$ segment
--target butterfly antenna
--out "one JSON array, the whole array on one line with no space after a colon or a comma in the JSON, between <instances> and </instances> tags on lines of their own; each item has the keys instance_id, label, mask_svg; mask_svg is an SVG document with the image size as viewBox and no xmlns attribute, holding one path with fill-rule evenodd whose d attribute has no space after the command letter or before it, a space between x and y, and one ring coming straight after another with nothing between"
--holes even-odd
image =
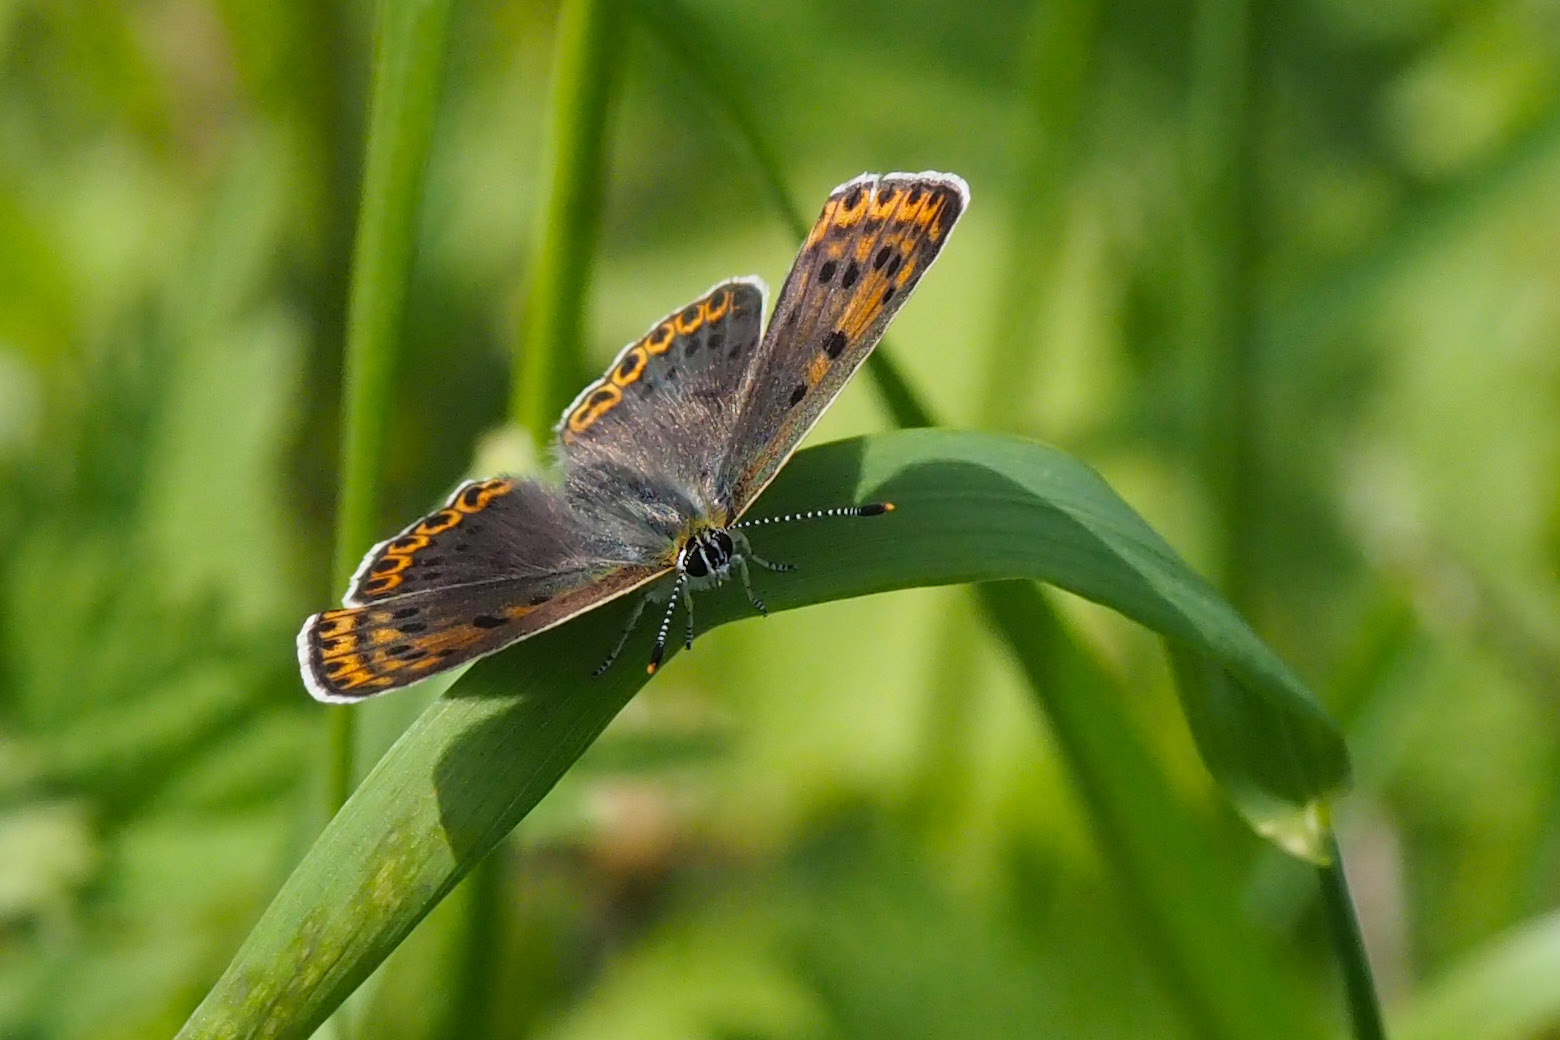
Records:
<instances>
[{"instance_id":1,"label":"butterfly antenna","mask_svg":"<svg viewBox=\"0 0 1560 1040\"><path fill-rule=\"evenodd\" d=\"M679 599L679 595L687 579L686 573L679 573L660 627L647 669L647 674L654 674L658 669L663 658L669 628Z\"/></svg>"},{"instance_id":2,"label":"butterfly antenna","mask_svg":"<svg viewBox=\"0 0 1560 1040\"><path fill-rule=\"evenodd\" d=\"M868 517L881 515L894 511L896 507L892 502L878 502L859 506L839 507L740 521L732 527L737 528L759 527L825 518L858 517Z\"/></svg>"}]
</instances>

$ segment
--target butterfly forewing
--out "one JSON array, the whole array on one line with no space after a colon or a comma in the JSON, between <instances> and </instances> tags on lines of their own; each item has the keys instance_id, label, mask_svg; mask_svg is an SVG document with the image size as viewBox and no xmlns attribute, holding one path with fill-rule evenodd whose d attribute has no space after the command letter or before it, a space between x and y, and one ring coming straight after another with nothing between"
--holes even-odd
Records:
<instances>
[{"instance_id":1,"label":"butterfly forewing","mask_svg":"<svg viewBox=\"0 0 1560 1040\"><path fill-rule=\"evenodd\" d=\"M831 194L784 283L760 348L758 361L745 381L738 420L723 472L737 512L743 511L767 484L881 338L887 326L937 256L967 204L968 190L961 178L941 173L866 175L840 186Z\"/></svg>"}]
</instances>

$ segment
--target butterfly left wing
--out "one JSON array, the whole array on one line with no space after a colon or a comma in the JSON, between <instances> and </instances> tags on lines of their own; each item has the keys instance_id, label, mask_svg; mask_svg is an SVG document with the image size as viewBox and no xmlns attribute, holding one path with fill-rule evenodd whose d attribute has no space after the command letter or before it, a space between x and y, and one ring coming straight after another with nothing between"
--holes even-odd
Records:
<instances>
[{"instance_id":1,"label":"butterfly left wing","mask_svg":"<svg viewBox=\"0 0 1560 1040\"><path fill-rule=\"evenodd\" d=\"M966 182L951 174L930 172L918 174L863 175L833 190L783 285L755 364L744 385L735 433L721 475L739 516L769 482L882 337L887 326L941 250L969 201Z\"/></svg>"},{"instance_id":2,"label":"butterfly left wing","mask_svg":"<svg viewBox=\"0 0 1560 1040\"><path fill-rule=\"evenodd\" d=\"M351 701L403 685L485 655L549 628L649 581L668 570L651 545L637 546L602 536L590 519L579 514L562 492L537 482L499 478L462 484L442 508L371 549L352 580L342 608L310 616L299 633L297 647L302 677L312 696L325 701Z\"/></svg>"},{"instance_id":3,"label":"butterfly left wing","mask_svg":"<svg viewBox=\"0 0 1560 1040\"><path fill-rule=\"evenodd\" d=\"M528 578L502 578L479 584L433 588L368 605L328 610L308 618L297 638L297 652L303 680L312 697L325 702L348 703L415 682L432 674L473 661L591 610L658 577L666 568L628 564L598 575L587 569Z\"/></svg>"}]
</instances>

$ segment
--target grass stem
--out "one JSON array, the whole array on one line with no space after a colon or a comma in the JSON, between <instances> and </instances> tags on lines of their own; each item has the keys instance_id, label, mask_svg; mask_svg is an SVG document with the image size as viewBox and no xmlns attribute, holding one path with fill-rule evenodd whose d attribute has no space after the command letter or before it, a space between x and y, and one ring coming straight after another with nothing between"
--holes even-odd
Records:
<instances>
[{"instance_id":1,"label":"grass stem","mask_svg":"<svg viewBox=\"0 0 1560 1040\"><path fill-rule=\"evenodd\" d=\"M513 375L510 415L542 446L548 441L556 414L572 394L582 335L589 272L600 214L606 156L606 124L622 34L618 0L565 0L560 11L555 48L548 136L544 166L548 182L539 196L538 238L532 254L535 263Z\"/></svg>"},{"instance_id":2,"label":"grass stem","mask_svg":"<svg viewBox=\"0 0 1560 1040\"><path fill-rule=\"evenodd\" d=\"M362 200L355 243L347 326L334 578L336 589L344 589L361 556L378 536L380 488L385 438L390 418L406 289L442 71L449 0L383 0L378 15ZM329 711L327 795L331 811L346 801L354 780L355 713L341 709Z\"/></svg>"},{"instance_id":3,"label":"grass stem","mask_svg":"<svg viewBox=\"0 0 1560 1040\"><path fill-rule=\"evenodd\" d=\"M1357 1040L1385 1040L1385 1031L1379 1001L1353 900L1350 893L1340 849L1335 835L1330 838L1330 862L1317 868L1327 929L1342 971L1353 1037Z\"/></svg>"}]
</instances>

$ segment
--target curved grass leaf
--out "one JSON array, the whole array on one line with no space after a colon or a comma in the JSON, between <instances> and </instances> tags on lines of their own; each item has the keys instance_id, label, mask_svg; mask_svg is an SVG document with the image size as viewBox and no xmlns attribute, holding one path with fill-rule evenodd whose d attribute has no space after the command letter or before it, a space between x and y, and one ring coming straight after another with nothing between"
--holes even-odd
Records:
<instances>
[{"instance_id":1,"label":"curved grass leaf","mask_svg":"<svg viewBox=\"0 0 1560 1040\"><path fill-rule=\"evenodd\" d=\"M1191 660L1211 660L1230 678L1224 697L1197 708L1220 717L1222 731L1240 733L1242 715L1279 719L1283 749L1263 746L1275 730L1254 723L1249 746L1220 766L1232 770L1282 757L1300 767L1276 785L1269 770L1251 768L1248 784L1269 799L1317 802L1344 784L1348 770L1340 737L1302 685L1217 595L1091 470L1055 450L1019 440L934 430L917 430L837 443L799 454L765 497L757 516L826 503L887 498L900 507L890 516L849 525L848 536L820 537L818 526L801 525L763 532L762 552L797 563L799 571L765 587L771 610L908 587L1011 578L1042 579L1119 610L1173 640ZM630 605L623 601L478 664L423 715L377 765L293 874L181 1036L307 1036L459 880L524 817L647 680L630 658L596 682L588 674L617 633ZM703 630L748 614L739 593L702 596L698 614Z\"/></svg>"}]
</instances>

